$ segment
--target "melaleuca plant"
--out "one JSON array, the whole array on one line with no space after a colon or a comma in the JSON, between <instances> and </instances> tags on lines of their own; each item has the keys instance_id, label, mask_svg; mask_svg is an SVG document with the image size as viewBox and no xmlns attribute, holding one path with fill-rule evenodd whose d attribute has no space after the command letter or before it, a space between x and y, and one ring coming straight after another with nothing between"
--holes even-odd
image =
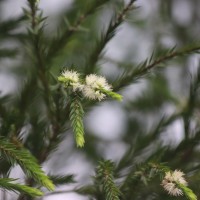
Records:
<instances>
[{"instance_id":1,"label":"melaleuca plant","mask_svg":"<svg viewBox=\"0 0 200 200\"><path fill-rule=\"evenodd\" d=\"M199 30L198 26L200 17L198 1L187 1L192 9L190 23L179 23L179 19L174 19L177 1L157 2L157 10L150 16L138 6L138 2L134 0L127 1L123 0L74 0L59 14L55 24L50 16L45 16L43 12L43 1L35 0L27 0L23 6L21 16L6 20L0 17L0 63L2 76L9 77L0 89L10 84L10 78L15 81L15 88L12 92L4 94L0 92L0 199L5 200L13 199L20 200L45 200L49 197L57 199L56 194L62 194L75 193L84 198L95 200L134 200L183 199L196 200L200 197L199 186L200 179L199 146L200 134L199 105L200 67L198 55L200 51L200 47L198 35ZM84 120L84 116L97 107L105 104L117 106L124 112L124 131L118 138L105 140L97 130L91 130ZM108 53L110 41L115 39L125 58L114 58ZM84 177L83 182L79 178L84 163L90 165L88 180ZM129 39L128 34L120 35L124 27L135 32ZM182 129L181 137L174 125L178 122ZM24 172L22 176L12 173L19 168ZM197 64L196 69L191 72L193 57ZM172 134L172 143L168 141L168 131ZM145 55L146 49L150 49L145 60L140 61ZM3 10L5 1L0 1L0 10ZM138 91L139 95L132 93L132 86ZM146 46L148 38L151 44L151 48ZM145 84L145 89L139 85L140 81ZM81 156L81 164L76 164ZM68 172L73 167L73 174ZM176 91L181 88L185 92ZM150 3L146 0L144 6ZM109 68L109 74L104 72ZM67 189L68 184L74 184ZM177 70L180 76L176 77ZM54 1L48 1L49 5ZM91 124L96 120L92 119Z\"/></svg>"},{"instance_id":2,"label":"melaleuca plant","mask_svg":"<svg viewBox=\"0 0 200 200\"><path fill-rule=\"evenodd\" d=\"M100 101L106 98L106 96L116 99L120 101L122 100L122 96L112 91L111 85L109 85L104 77L95 75L96 74L91 74L86 76L85 80L81 79L79 73L75 71L70 71L66 70L62 72L61 76L58 77L58 81L59 81L63 84L65 88L71 90L69 91L71 100L70 103L70 118L73 129L75 136L77 147L83 147L85 142L84 137L83 115L84 114L83 107L81 102L81 98L86 98L90 100L96 100Z\"/></svg>"}]
</instances>

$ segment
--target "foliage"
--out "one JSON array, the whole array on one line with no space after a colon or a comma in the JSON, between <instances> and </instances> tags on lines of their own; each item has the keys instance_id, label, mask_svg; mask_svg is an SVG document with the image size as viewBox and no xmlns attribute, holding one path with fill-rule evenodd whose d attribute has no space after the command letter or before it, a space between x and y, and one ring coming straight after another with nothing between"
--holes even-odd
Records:
<instances>
[{"instance_id":1,"label":"foliage","mask_svg":"<svg viewBox=\"0 0 200 200\"><path fill-rule=\"evenodd\" d=\"M77 95L73 100L70 107L71 107L70 116L70 120L72 121L72 125L75 135L75 136L77 147L83 147L85 142L84 139L84 129L82 120L84 111L83 110L82 105L81 107L81 102L79 100Z\"/></svg>"},{"instance_id":2,"label":"foliage","mask_svg":"<svg viewBox=\"0 0 200 200\"><path fill-rule=\"evenodd\" d=\"M1 137L0 145L1 157L8 160L12 165L14 165L16 161L17 162L29 177L34 178L37 182L43 186L44 186L50 190L52 190L54 189L54 185L44 173L41 169L36 160L27 150L22 148L23 147L17 147L11 143L10 143L3 138Z\"/></svg>"},{"instance_id":3,"label":"foliage","mask_svg":"<svg viewBox=\"0 0 200 200\"><path fill-rule=\"evenodd\" d=\"M199 106L200 67L199 60L200 45L199 40L194 33L198 32L199 6L196 1L189 3L193 10L191 14L190 23L181 24L173 15L173 11L176 1L157 2L157 11L145 18L139 14L142 8L138 7L138 2L134 0L127 1L123 0L89 0L83 1L75 0L58 15L55 24L51 23L51 16L45 16L39 0L28 0L23 7L21 16L0 21L0 62L2 75L15 81L15 90L5 93L0 93L0 176L1 199L5 200L12 199L22 200L45 199L60 194L75 193L90 199L103 200L128 200L185 199L195 200L200 197L199 186L200 163L198 158L200 153L199 148L200 133ZM116 139L106 140L99 132L98 127L93 131L88 124L95 123L95 119L89 119L90 111L106 104L115 105L124 113L124 128L120 136ZM96 172L89 171L92 178L82 181L78 179L82 169L82 165L75 166L79 156ZM115 40L124 54L123 58L109 56L110 44ZM125 27L135 31L136 36L117 38ZM13 178L13 172L19 166L24 173L23 177ZM152 41L151 47L147 54L141 55L146 47L145 37ZM58 187L64 187L73 184L70 190L57 190ZM133 93L132 86L137 89L139 95ZM68 172L69 165L73 166L73 173ZM170 45L162 42L168 39L171 41ZM129 46L122 48L128 39ZM3 9L3 2L0 2L0 9ZM143 34L144 38L139 39L139 34ZM181 127L181 131L177 130L176 126ZM104 110L103 118L108 111ZM7 88L5 84L0 89ZM193 66L196 61L196 70ZM142 56L147 58L142 61ZM147 37L152 34L152 38Z\"/></svg>"},{"instance_id":4,"label":"foliage","mask_svg":"<svg viewBox=\"0 0 200 200\"><path fill-rule=\"evenodd\" d=\"M102 193L103 199L114 200L119 200L120 191L118 187L116 186L114 182L113 171L114 165L111 161L107 160L108 161L100 161L96 173L96 185L97 187L101 187L102 185Z\"/></svg>"},{"instance_id":5,"label":"foliage","mask_svg":"<svg viewBox=\"0 0 200 200\"><path fill-rule=\"evenodd\" d=\"M16 183L13 183L14 179L2 178L1 180L0 178L0 183L1 187L11 191L17 191L21 193L25 193L29 195L34 197L37 196L41 196L44 194L41 191L35 188L29 187L25 185L21 185Z\"/></svg>"}]
</instances>

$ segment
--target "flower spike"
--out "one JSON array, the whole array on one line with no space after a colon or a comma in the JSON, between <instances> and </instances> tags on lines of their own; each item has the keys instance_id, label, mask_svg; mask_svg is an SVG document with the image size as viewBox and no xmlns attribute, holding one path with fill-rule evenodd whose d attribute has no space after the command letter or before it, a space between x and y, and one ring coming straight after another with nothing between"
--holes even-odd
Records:
<instances>
[{"instance_id":1,"label":"flower spike","mask_svg":"<svg viewBox=\"0 0 200 200\"><path fill-rule=\"evenodd\" d=\"M85 85L82 91L85 97L92 100L97 100L101 101L102 100L107 96L109 96L113 98L121 101L122 100L122 96L114 92L112 92L112 86L108 84L106 79L104 77L95 75L96 74L91 74L87 76L86 75Z\"/></svg>"},{"instance_id":2,"label":"flower spike","mask_svg":"<svg viewBox=\"0 0 200 200\"><path fill-rule=\"evenodd\" d=\"M187 183L184 177L183 178L184 174L184 173L178 170L176 170L173 172L169 171L165 173L165 176L161 184L166 191L171 195L174 196L178 196L183 195L183 191L182 190L179 186L179 184L186 186L187 186Z\"/></svg>"},{"instance_id":3,"label":"flower spike","mask_svg":"<svg viewBox=\"0 0 200 200\"><path fill-rule=\"evenodd\" d=\"M75 71L70 70L66 70L61 73L61 76L58 77L58 81L62 82L63 84L64 82L64 86L67 87L72 86L73 90L73 91L80 90L81 90L82 86L80 82L80 77L79 79L80 74Z\"/></svg>"}]
</instances>

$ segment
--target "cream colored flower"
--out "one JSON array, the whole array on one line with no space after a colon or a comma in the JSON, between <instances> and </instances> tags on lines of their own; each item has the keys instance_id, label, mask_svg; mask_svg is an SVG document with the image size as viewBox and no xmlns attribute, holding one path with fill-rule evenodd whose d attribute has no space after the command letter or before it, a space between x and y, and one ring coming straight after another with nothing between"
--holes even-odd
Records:
<instances>
[{"instance_id":1,"label":"cream colored flower","mask_svg":"<svg viewBox=\"0 0 200 200\"><path fill-rule=\"evenodd\" d=\"M100 101L106 97L105 93L102 91L112 91L111 86L112 85L109 85L104 77L95 75L96 74L91 74L87 76L86 75L85 84L85 85L82 91L83 91L84 96L90 99L95 100L97 100L96 99Z\"/></svg>"},{"instance_id":2,"label":"cream colored flower","mask_svg":"<svg viewBox=\"0 0 200 200\"><path fill-rule=\"evenodd\" d=\"M165 176L161 184L163 187L170 195L177 196L183 195L183 191L179 188L178 189L177 184L180 184L187 185L187 183L183 176L184 176L184 173L178 170L173 171L175 172L166 172Z\"/></svg>"},{"instance_id":3,"label":"cream colored flower","mask_svg":"<svg viewBox=\"0 0 200 200\"><path fill-rule=\"evenodd\" d=\"M106 79L104 77L95 75L96 74L91 74L87 76L86 77L86 85L89 86L94 89L98 89L102 88L106 90L111 90L111 85L108 84Z\"/></svg>"},{"instance_id":4,"label":"cream colored flower","mask_svg":"<svg viewBox=\"0 0 200 200\"><path fill-rule=\"evenodd\" d=\"M99 91L98 90L96 91L90 87L86 86L85 86L83 90L83 92L84 96L88 98L88 99L95 100L96 100L96 99L100 101L105 98L106 95Z\"/></svg>"},{"instance_id":5,"label":"cream colored flower","mask_svg":"<svg viewBox=\"0 0 200 200\"><path fill-rule=\"evenodd\" d=\"M67 70L63 71L61 75L67 80L71 81L69 82L74 82L75 83L79 82L79 74L77 72L70 70Z\"/></svg>"},{"instance_id":6,"label":"cream colored flower","mask_svg":"<svg viewBox=\"0 0 200 200\"><path fill-rule=\"evenodd\" d=\"M166 181L168 180L163 180L161 185L162 185L165 190L171 195L174 196L178 196L183 195L183 193L181 189L177 188L176 184L172 182Z\"/></svg>"},{"instance_id":7,"label":"cream colored flower","mask_svg":"<svg viewBox=\"0 0 200 200\"><path fill-rule=\"evenodd\" d=\"M64 83L66 87L67 86L72 86L72 87L74 91L78 90L82 90L83 86L80 82L79 75L80 77L79 73L78 73L75 71L70 70L66 70L61 73L61 76L58 77L58 80Z\"/></svg>"}]
</instances>

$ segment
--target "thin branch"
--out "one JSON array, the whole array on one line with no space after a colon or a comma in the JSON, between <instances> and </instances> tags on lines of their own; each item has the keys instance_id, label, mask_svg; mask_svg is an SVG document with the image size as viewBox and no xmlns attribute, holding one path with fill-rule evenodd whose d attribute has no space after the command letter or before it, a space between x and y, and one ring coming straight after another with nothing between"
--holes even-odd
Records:
<instances>
[{"instance_id":1,"label":"thin branch","mask_svg":"<svg viewBox=\"0 0 200 200\"><path fill-rule=\"evenodd\" d=\"M106 45L112 38L115 34L115 32L117 29L121 24L124 20L128 12L129 11L133 9L133 4L135 1L136 0L131 0L123 9L117 16L115 20L111 22L108 28L108 29L103 37L100 42L97 46L96 48L90 56L89 62L87 63L85 73L91 72L91 69L94 68L95 64L99 59L101 55L101 54L104 49Z\"/></svg>"},{"instance_id":2,"label":"thin branch","mask_svg":"<svg viewBox=\"0 0 200 200\"><path fill-rule=\"evenodd\" d=\"M39 159L38 157L39 163L43 163L46 159L48 155L48 151L49 151L52 145L52 142L55 142L59 133L60 128L59 123L57 119L57 117L52 108L52 104L51 102L53 98L50 90L49 85L47 66L43 49L41 42L43 31L41 25L41 21L43 20L38 18L40 18L37 14L37 9L38 11L37 4L33 1L29 0L29 3L31 11L31 24L32 32L30 32L30 33L32 37L32 41L34 49L36 60L35 64L38 70L38 75L39 79L41 82L44 89L44 93L43 97L47 107L48 116L52 125L53 133L53 137L52 135L49 139L49 145L45 146L41 153Z\"/></svg>"},{"instance_id":3,"label":"thin branch","mask_svg":"<svg viewBox=\"0 0 200 200\"><path fill-rule=\"evenodd\" d=\"M124 72L124 74L115 81L114 86L115 90L118 90L123 87L126 86L136 80L148 74L148 72L169 60L171 60L176 57L178 57L200 51L200 46L199 44L197 45L191 46L180 49L181 50L174 51L174 48L165 55L158 58L154 60L152 59L152 55L151 57L148 61L148 59L141 64L137 65L139 66L135 68L131 71L129 70Z\"/></svg>"},{"instance_id":4,"label":"thin branch","mask_svg":"<svg viewBox=\"0 0 200 200\"><path fill-rule=\"evenodd\" d=\"M189 53L198 51L200 50L200 46L198 45L199 46L195 46L190 48L186 48L179 51L173 52L165 56L163 56L157 59L153 62L148 65L142 70L139 72L142 74L150 70L160 64L166 62L164 61L170 60L176 57L186 55L184 54L189 54Z\"/></svg>"}]
</instances>

